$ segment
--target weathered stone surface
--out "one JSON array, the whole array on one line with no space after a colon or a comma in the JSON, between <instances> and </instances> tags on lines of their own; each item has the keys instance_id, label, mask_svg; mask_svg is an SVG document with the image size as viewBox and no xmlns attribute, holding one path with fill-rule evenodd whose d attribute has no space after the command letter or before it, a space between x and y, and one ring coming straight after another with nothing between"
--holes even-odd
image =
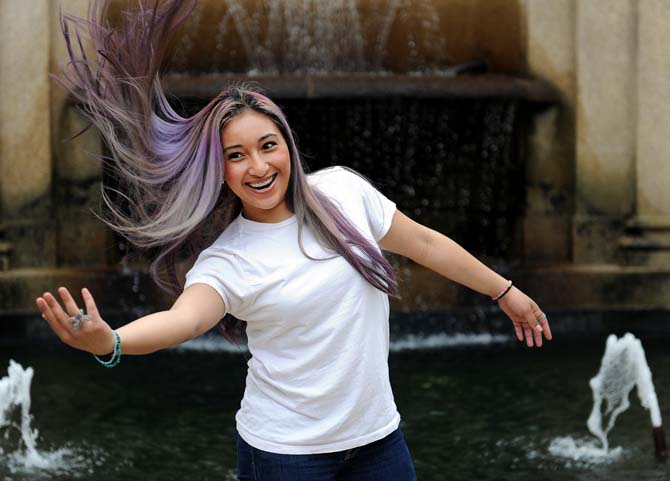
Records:
<instances>
[{"instance_id":1,"label":"weathered stone surface","mask_svg":"<svg viewBox=\"0 0 670 481\"><path fill-rule=\"evenodd\" d=\"M362 33L367 56L380 67L395 72L441 68L478 57L486 58L495 72L520 73L549 81L560 92L563 104L535 115L527 147L527 204L520 245L522 267L508 274L516 283L547 309L631 307L646 306L666 310L670 296L670 209L670 165L664 157L670 142L666 131L670 121L670 60L667 36L670 26L670 4L664 0L497 0L399 1L397 15L384 16L377 1L358 0L358 14L365 19ZM101 269L111 249L109 233L90 213L102 173L95 158L102 148L95 132L66 145L61 142L82 124L66 103L67 93L47 80L46 71L56 71L66 55L57 17L59 3L39 0L1 0L0 9L0 86L3 90L0 115L16 120L0 124L0 240L10 241L10 271L0 273L0 303L4 313L31 310L36 293L65 284L76 290L83 285L93 286L106 309L132 309L160 304L153 299L162 299L144 274L123 275L116 264L109 270ZM229 2L201 0L199 9L183 30L173 65L177 70L203 73L222 70L247 73L254 44L242 44L239 19L227 14ZM403 265L403 300L393 304L397 309L466 307L486 303L486 299L409 263ZM61 0L63 12L84 17L90 0ZM391 18L385 43L377 44L385 18ZM16 267L58 266L62 269L29 270ZM113 1L113 10L128 2ZM66 268L74 265L86 268L75 271Z\"/></svg>"},{"instance_id":2,"label":"weathered stone surface","mask_svg":"<svg viewBox=\"0 0 670 481\"><path fill-rule=\"evenodd\" d=\"M622 232L614 230L623 228L623 218L632 213L634 198L633 176L635 169L635 116L630 114L635 111L636 23L635 7L637 3L630 0L595 0L587 2L577 2L577 54L576 187L575 198L577 219L574 234L574 261L579 262L617 262L610 254L615 251L610 243ZM600 248L592 249L599 239L608 241ZM592 233L597 234L592 238L587 237Z\"/></svg>"},{"instance_id":3,"label":"weathered stone surface","mask_svg":"<svg viewBox=\"0 0 670 481\"><path fill-rule=\"evenodd\" d=\"M60 25L59 11L66 15L85 17L88 9L89 0L62 0L58 2L50 2L50 8L49 67L49 71L57 75L61 74L61 68L65 65L68 58L66 47ZM59 158L64 139L76 133L62 127L63 119L67 118L65 112L66 107L67 91L55 83L51 83L50 110L52 122L52 143L54 155ZM92 54L89 47L87 54ZM84 46L88 45L84 38Z\"/></svg>"},{"instance_id":4,"label":"weathered stone surface","mask_svg":"<svg viewBox=\"0 0 670 481\"><path fill-rule=\"evenodd\" d=\"M624 218L606 215L578 215L574 215L572 232L573 242L573 256L577 265L594 263L599 264L618 264L624 261L619 245L620 234L624 231L625 225Z\"/></svg>"},{"instance_id":5,"label":"weathered stone surface","mask_svg":"<svg viewBox=\"0 0 670 481\"><path fill-rule=\"evenodd\" d=\"M66 286L73 296L81 304L81 288L86 287L91 291L104 318L106 318L106 313L135 312L135 317L157 310L169 308L174 298L165 294L155 286L148 275L141 271L122 273L115 269L91 269L58 268L60 269L18 269L11 272L0 272L0 303L3 315L25 314L33 312L40 316L34 300L48 290L54 295L58 287ZM124 323L134 319L125 318Z\"/></svg>"},{"instance_id":6,"label":"weathered stone surface","mask_svg":"<svg viewBox=\"0 0 670 481\"><path fill-rule=\"evenodd\" d=\"M516 285L535 300L542 308L547 310L568 309L582 310L586 309L605 310L623 308L670 309L670 272L667 268L618 266L609 264L596 264L577 266L569 264L557 264L544 267L532 266L515 268L512 272L502 272L513 280ZM489 306L493 304L488 297L459 286L420 266L410 263L400 270L402 300L391 300L391 308L402 310L427 309L443 309L472 306Z\"/></svg>"},{"instance_id":7,"label":"weathered stone surface","mask_svg":"<svg viewBox=\"0 0 670 481\"><path fill-rule=\"evenodd\" d=\"M75 221L63 220L59 225L58 237L60 242L59 257L59 263L64 266L73 267L104 268L108 263L107 253L110 248L110 242L112 234L106 226L85 211L69 212L75 216Z\"/></svg>"},{"instance_id":8,"label":"weathered stone surface","mask_svg":"<svg viewBox=\"0 0 670 481\"><path fill-rule=\"evenodd\" d=\"M91 128L73 140L67 141L66 140L86 128L88 123L73 105L68 104L62 111L62 116L60 120L58 136L61 140L55 146L56 178L76 182L84 183L102 179L102 147L100 135L95 128Z\"/></svg>"},{"instance_id":9,"label":"weathered stone surface","mask_svg":"<svg viewBox=\"0 0 670 481\"><path fill-rule=\"evenodd\" d=\"M523 259L528 265L547 264L563 261L567 262L571 256L571 235L572 221L568 216L538 215L528 213L523 220Z\"/></svg>"},{"instance_id":10,"label":"weathered stone surface","mask_svg":"<svg viewBox=\"0 0 670 481\"><path fill-rule=\"evenodd\" d=\"M578 85L577 108L577 212L581 214L609 214L617 216L631 214L633 192L630 180L634 171L635 135L635 117L630 113L635 111L635 89L636 47L635 4L630 0L595 0L587 2L577 2L577 45Z\"/></svg>"},{"instance_id":11,"label":"weathered stone surface","mask_svg":"<svg viewBox=\"0 0 670 481\"><path fill-rule=\"evenodd\" d=\"M670 3L665 0L646 0L639 3L639 46L637 68L638 103L637 148L637 215L645 217L670 217L670 134L670 57L668 53L670 49Z\"/></svg>"},{"instance_id":12,"label":"weathered stone surface","mask_svg":"<svg viewBox=\"0 0 670 481\"><path fill-rule=\"evenodd\" d=\"M523 241L524 259L535 262L560 262L569 261L571 254L571 221L573 209L574 146L571 110L569 106L551 108L535 116L528 142L528 156L526 166L526 214L523 221Z\"/></svg>"},{"instance_id":13,"label":"weathered stone surface","mask_svg":"<svg viewBox=\"0 0 670 481\"><path fill-rule=\"evenodd\" d=\"M637 83L637 159L635 182L636 194L635 217L628 222L627 235L622 238L620 244L624 249L627 261L638 264L670 266L670 180L670 164L668 160L670 141L668 130L670 123L670 60L667 54L670 44L667 34L670 28L670 3L660 0L649 0L639 4Z\"/></svg>"},{"instance_id":14,"label":"weathered stone surface","mask_svg":"<svg viewBox=\"0 0 670 481\"><path fill-rule=\"evenodd\" d=\"M527 35L526 44L526 55L527 69L532 75L548 80L561 91L569 105L575 97L576 80L575 75L575 9L574 0L525 0L526 26Z\"/></svg>"},{"instance_id":15,"label":"weathered stone surface","mask_svg":"<svg viewBox=\"0 0 670 481\"><path fill-rule=\"evenodd\" d=\"M571 258L571 220L573 209L575 140L574 120L574 104L576 95L575 32L575 8L573 0L525 0L524 4L526 23L526 57L527 69L532 76L544 79L556 87L562 97L562 105L534 115L532 129L528 140L527 177L527 209L523 227L524 258L529 262L538 263L566 262Z\"/></svg>"},{"instance_id":16,"label":"weathered stone surface","mask_svg":"<svg viewBox=\"0 0 670 481\"><path fill-rule=\"evenodd\" d=\"M49 191L51 179L51 164L49 102L49 82L47 77L49 57L49 0L33 0L28 8L24 0L3 0L0 4L0 90L3 96L0 105L0 151L0 202L4 218L20 216L24 208L34 203Z\"/></svg>"},{"instance_id":17,"label":"weathered stone surface","mask_svg":"<svg viewBox=\"0 0 670 481\"><path fill-rule=\"evenodd\" d=\"M4 238L11 244L12 250L8 257L8 266L10 270L23 268L52 266L56 265L58 253L58 244L56 236L56 223L48 217L28 217L24 219L4 220Z\"/></svg>"}]
</instances>

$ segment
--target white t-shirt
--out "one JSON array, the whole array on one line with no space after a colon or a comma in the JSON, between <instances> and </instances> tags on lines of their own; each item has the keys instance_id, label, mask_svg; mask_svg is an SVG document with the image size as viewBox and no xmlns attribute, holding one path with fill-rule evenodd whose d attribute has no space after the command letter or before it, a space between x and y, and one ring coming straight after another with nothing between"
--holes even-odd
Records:
<instances>
[{"instance_id":1,"label":"white t-shirt","mask_svg":"<svg viewBox=\"0 0 670 481\"><path fill-rule=\"evenodd\" d=\"M249 444L261 450L282 454L307 454L332 452L355 448L379 440L395 430L400 420L391 389L388 370L389 330L389 304L387 295L371 286L343 257L324 250L317 242L310 227L304 226L302 236L304 248L311 257L329 260L310 260L299 249L297 221L295 215L279 223L255 223L240 215L232 222L212 245L201 253L192 269L187 273L185 287L197 283L209 284L220 294L229 313L247 322L248 347L252 356L249 361L245 392L236 419L238 433ZM396 206L358 175L340 167L334 167L308 175L309 182L341 207L346 216L374 246L389 230Z\"/></svg>"}]
</instances>

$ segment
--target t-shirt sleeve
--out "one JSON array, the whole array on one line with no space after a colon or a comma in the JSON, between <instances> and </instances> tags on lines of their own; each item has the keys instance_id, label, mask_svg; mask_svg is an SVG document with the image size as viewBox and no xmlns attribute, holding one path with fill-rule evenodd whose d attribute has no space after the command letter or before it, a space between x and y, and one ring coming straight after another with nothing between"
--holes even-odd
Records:
<instances>
[{"instance_id":1,"label":"t-shirt sleeve","mask_svg":"<svg viewBox=\"0 0 670 481\"><path fill-rule=\"evenodd\" d=\"M368 232L371 237L377 242L385 236L390 228L396 209L396 204L385 196L363 177L350 169L340 166L336 166L319 171L311 176L311 182L343 208L351 220L362 229Z\"/></svg>"},{"instance_id":2,"label":"t-shirt sleeve","mask_svg":"<svg viewBox=\"0 0 670 481\"><path fill-rule=\"evenodd\" d=\"M234 315L238 312L245 300L244 283L245 274L241 272L240 265L217 252L216 249L210 247L201 253L191 269L186 274L184 289L196 283L202 283L210 286L220 295L225 304L226 313L230 313Z\"/></svg>"},{"instance_id":3,"label":"t-shirt sleeve","mask_svg":"<svg viewBox=\"0 0 670 481\"><path fill-rule=\"evenodd\" d=\"M375 241L381 240L387 233L391 226L394 215L396 211L396 204L379 191L369 182L364 178L352 172L347 171L347 174L352 177L353 182L357 187L361 195L369 227Z\"/></svg>"}]
</instances>

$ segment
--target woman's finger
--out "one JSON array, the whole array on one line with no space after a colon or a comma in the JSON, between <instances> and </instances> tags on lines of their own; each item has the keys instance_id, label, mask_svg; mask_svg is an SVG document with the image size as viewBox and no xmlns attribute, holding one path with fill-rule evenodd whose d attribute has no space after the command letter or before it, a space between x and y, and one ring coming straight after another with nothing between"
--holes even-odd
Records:
<instances>
[{"instance_id":1,"label":"woman's finger","mask_svg":"<svg viewBox=\"0 0 670 481\"><path fill-rule=\"evenodd\" d=\"M533 332L535 345L538 347L542 347L543 342L542 339L542 329L540 326L540 329L534 329Z\"/></svg>"},{"instance_id":2,"label":"woman's finger","mask_svg":"<svg viewBox=\"0 0 670 481\"><path fill-rule=\"evenodd\" d=\"M532 329L526 325L524 328L524 332L526 340L527 346L529 347L533 347L533 336Z\"/></svg>"},{"instance_id":3,"label":"woman's finger","mask_svg":"<svg viewBox=\"0 0 670 481\"><path fill-rule=\"evenodd\" d=\"M533 302L532 308L533 312L541 327L541 332L547 340L551 340L552 338L551 330L549 324L546 314L540 309L538 305Z\"/></svg>"},{"instance_id":4,"label":"woman's finger","mask_svg":"<svg viewBox=\"0 0 670 481\"><path fill-rule=\"evenodd\" d=\"M69 316L75 316L79 313L79 309L75 301L69 292L66 287L59 287L58 291L64 303L65 309Z\"/></svg>"},{"instance_id":5,"label":"woman's finger","mask_svg":"<svg viewBox=\"0 0 670 481\"><path fill-rule=\"evenodd\" d=\"M87 288L83 288L81 292L83 297L86 310L87 314L88 314L95 319L100 318L98 310L93 297L89 290Z\"/></svg>"},{"instance_id":6,"label":"woman's finger","mask_svg":"<svg viewBox=\"0 0 670 481\"><path fill-rule=\"evenodd\" d=\"M542 328L539 323L537 318L532 310L526 315L526 320L530 329L531 329L534 342L535 346L540 347L542 346Z\"/></svg>"},{"instance_id":7,"label":"woman's finger","mask_svg":"<svg viewBox=\"0 0 670 481\"><path fill-rule=\"evenodd\" d=\"M51 293L47 292L43 294L44 301L45 300L48 306L55 321L58 322L62 329L70 333L72 332L68 314L66 314L54 296Z\"/></svg>"},{"instance_id":8,"label":"woman's finger","mask_svg":"<svg viewBox=\"0 0 670 481\"><path fill-rule=\"evenodd\" d=\"M60 337L62 330L61 326L55 319L46 301L42 297L36 298L36 304L41 312L42 316L47 322L53 331Z\"/></svg>"},{"instance_id":9,"label":"woman's finger","mask_svg":"<svg viewBox=\"0 0 670 481\"><path fill-rule=\"evenodd\" d=\"M541 324L543 328L543 333L546 339L548 340L552 340L552 335L551 330L548 319L545 319Z\"/></svg>"},{"instance_id":10,"label":"woman's finger","mask_svg":"<svg viewBox=\"0 0 670 481\"><path fill-rule=\"evenodd\" d=\"M517 337L518 341L522 342L524 339L523 330L520 323L518 322L513 322L514 329Z\"/></svg>"}]
</instances>

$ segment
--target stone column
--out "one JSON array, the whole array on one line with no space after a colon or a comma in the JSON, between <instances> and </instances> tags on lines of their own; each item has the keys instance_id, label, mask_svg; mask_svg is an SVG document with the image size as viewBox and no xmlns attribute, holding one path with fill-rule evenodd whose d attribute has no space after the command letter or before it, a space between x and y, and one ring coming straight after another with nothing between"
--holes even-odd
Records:
<instances>
[{"instance_id":1,"label":"stone column","mask_svg":"<svg viewBox=\"0 0 670 481\"><path fill-rule=\"evenodd\" d=\"M11 245L7 268L54 265L56 256L54 237L54 227L50 214L51 207L50 192L52 174L51 157L49 105L50 86L48 77L49 59L49 0L31 0L29 7L24 0L1 0L0 5L0 101L0 201L2 226L0 232Z\"/></svg>"},{"instance_id":2,"label":"stone column","mask_svg":"<svg viewBox=\"0 0 670 481\"><path fill-rule=\"evenodd\" d=\"M529 144L526 174L527 178L527 210L523 228L523 255L527 263L552 263L569 261L571 254L571 228L573 207L574 153L575 53L575 4L574 0L527 0L525 4L526 16L527 47L526 52L527 69L532 76L544 79L557 87L562 97L562 105L553 107L534 115Z\"/></svg>"},{"instance_id":3,"label":"stone column","mask_svg":"<svg viewBox=\"0 0 670 481\"><path fill-rule=\"evenodd\" d=\"M629 262L667 267L670 263L670 66L670 40L667 35L670 30L670 4L665 0L641 0L639 4L637 82L637 160L635 176L636 199L636 214L628 224L628 235L623 237L621 243Z\"/></svg>"},{"instance_id":4,"label":"stone column","mask_svg":"<svg viewBox=\"0 0 670 481\"><path fill-rule=\"evenodd\" d=\"M97 208L100 197L100 185L102 178L102 147L100 137L96 129L92 128L84 134L71 141L64 141L83 129L87 124L74 105L68 100L69 96L66 90L54 83L51 96L52 136L55 170L54 175L55 183L53 193L56 204L56 217L58 221L57 235L59 248L59 265L66 267L84 266L88 268L106 266L108 259L110 241L114 235L90 211ZM60 74L61 67L68 59L67 53L59 22L59 6L53 3L51 14L51 69L55 74ZM60 7L65 15L85 17L88 12L89 0L63 0ZM95 58L94 52L90 48L87 52L89 59Z\"/></svg>"},{"instance_id":5,"label":"stone column","mask_svg":"<svg viewBox=\"0 0 670 481\"><path fill-rule=\"evenodd\" d=\"M637 9L640 2L636 0L591 0L576 2L577 16L577 35L576 170L575 215L573 229L573 258L576 263L587 264L618 263L621 259L619 239L623 231L625 218L632 214L634 206L634 162L636 151L636 61Z\"/></svg>"}]
</instances>

